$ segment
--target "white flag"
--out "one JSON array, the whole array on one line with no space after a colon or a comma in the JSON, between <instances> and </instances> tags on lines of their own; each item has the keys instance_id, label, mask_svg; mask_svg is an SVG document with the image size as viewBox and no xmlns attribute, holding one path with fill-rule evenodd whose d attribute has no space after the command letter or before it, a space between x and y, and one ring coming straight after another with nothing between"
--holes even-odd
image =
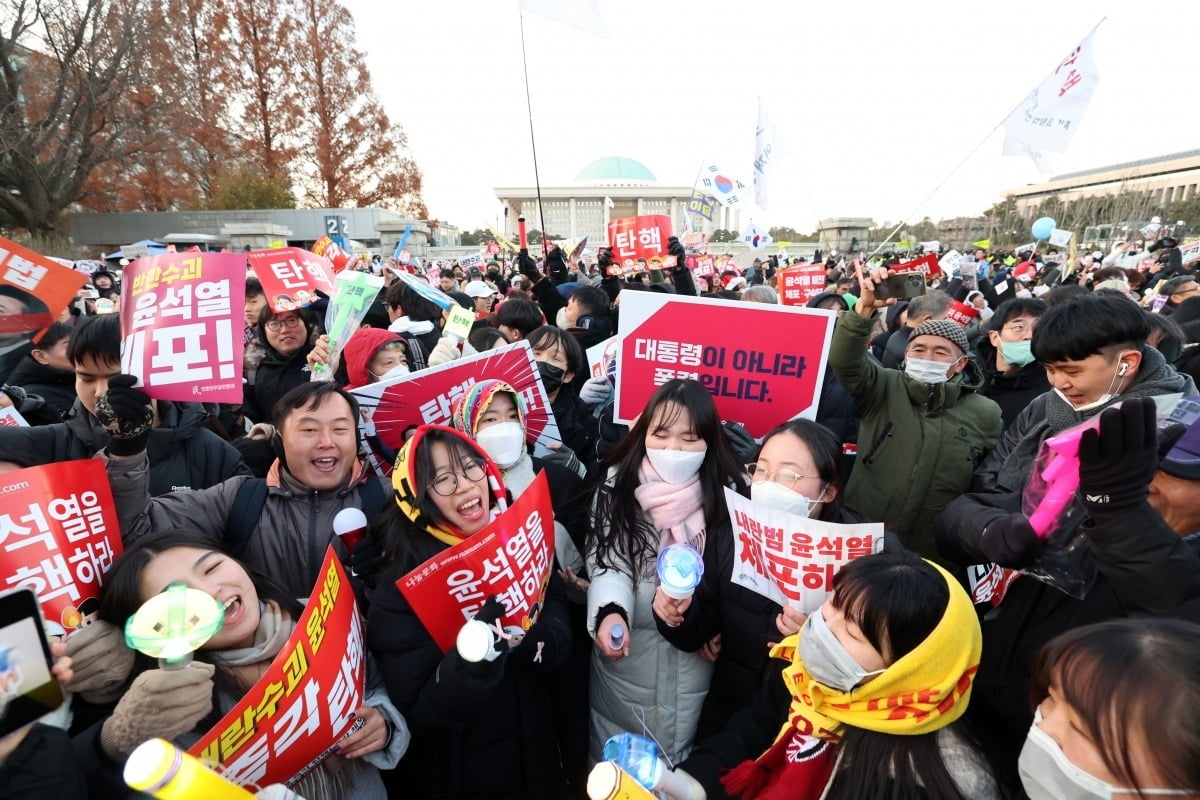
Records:
<instances>
[{"instance_id":1,"label":"white flag","mask_svg":"<svg viewBox=\"0 0 1200 800\"><path fill-rule=\"evenodd\" d=\"M768 186L767 181L769 165L775 150L775 127L770 121L764 105L760 97L758 112L758 118L756 127L753 182L755 203L762 210L767 211L768 193Z\"/></svg>"},{"instance_id":2,"label":"white flag","mask_svg":"<svg viewBox=\"0 0 1200 800\"><path fill-rule=\"evenodd\" d=\"M728 172L722 170L714 164L703 167L694 188L715 199L726 207L743 208L749 201L749 188L744 182L734 177Z\"/></svg>"},{"instance_id":3,"label":"white flag","mask_svg":"<svg viewBox=\"0 0 1200 800\"><path fill-rule=\"evenodd\" d=\"M1065 151L1086 111L1100 78L1094 59L1094 29L1083 41L1063 59L1053 73L1024 100L1005 122L1004 155L1029 155L1044 172L1045 166L1043 159L1046 153L1060 153Z\"/></svg>"},{"instance_id":4,"label":"white flag","mask_svg":"<svg viewBox=\"0 0 1200 800\"><path fill-rule=\"evenodd\" d=\"M606 208L611 209L615 207L615 203L610 197L606 196L604 199Z\"/></svg>"},{"instance_id":5,"label":"white flag","mask_svg":"<svg viewBox=\"0 0 1200 800\"><path fill-rule=\"evenodd\" d=\"M599 37L608 37L608 32L598 5L598 0L519 0L520 12L535 14Z\"/></svg>"},{"instance_id":6,"label":"white flag","mask_svg":"<svg viewBox=\"0 0 1200 800\"><path fill-rule=\"evenodd\" d=\"M1072 231L1054 228L1048 239L1050 245L1058 247L1064 247L1068 246L1073 235Z\"/></svg>"},{"instance_id":7,"label":"white flag","mask_svg":"<svg viewBox=\"0 0 1200 800\"><path fill-rule=\"evenodd\" d=\"M738 239L748 245L753 250L761 249L773 243L773 238L768 232L764 231L752 222L749 222Z\"/></svg>"}]
</instances>

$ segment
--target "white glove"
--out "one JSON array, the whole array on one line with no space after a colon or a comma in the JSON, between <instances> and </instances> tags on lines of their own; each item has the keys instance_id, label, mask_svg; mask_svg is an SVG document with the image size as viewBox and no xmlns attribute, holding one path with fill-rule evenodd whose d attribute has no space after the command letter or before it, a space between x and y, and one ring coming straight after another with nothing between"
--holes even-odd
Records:
<instances>
[{"instance_id":1,"label":"white glove","mask_svg":"<svg viewBox=\"0 0 1200 800\"><path fill-rule=\"evenodd\" d=\"M456 340L450 337L443 336L439 340L437 344L430 353L427 359L428 366L432 367L451 362L461 357L461 354Z\"/></svg>"},{"instance_id":2,"label":"white glove","mask_svg":"<svg viewBox=\"0 0 1200 800\"><path fill-rule=\"evenodd\" d=\"M579 398L584 404L591 405L600 405L606 402L611 393L612 387L606 376L593 377L584 383L579 392Z\"/></svg>"}]
</instances>

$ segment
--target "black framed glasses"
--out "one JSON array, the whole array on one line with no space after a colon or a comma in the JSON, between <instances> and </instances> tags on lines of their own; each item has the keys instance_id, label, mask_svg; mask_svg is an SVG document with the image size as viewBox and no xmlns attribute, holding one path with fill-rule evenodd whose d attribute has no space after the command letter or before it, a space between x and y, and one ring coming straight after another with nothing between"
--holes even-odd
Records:
<instances>
[{"instance_id":1,"label":"black framed glasses","mask_svg":"<svg viewBox=\"0 0 1200 800\"><path fill-rule=\"evenodd\" d=\"M481 481L486 476L486 470L481 462L473 462L466 465L461 472L445 472L436 476L432 483L432 489L439 495L444 497L453 495L458 489L460 476L469 482L474 483Z\"/></svg>"}]
</instances>

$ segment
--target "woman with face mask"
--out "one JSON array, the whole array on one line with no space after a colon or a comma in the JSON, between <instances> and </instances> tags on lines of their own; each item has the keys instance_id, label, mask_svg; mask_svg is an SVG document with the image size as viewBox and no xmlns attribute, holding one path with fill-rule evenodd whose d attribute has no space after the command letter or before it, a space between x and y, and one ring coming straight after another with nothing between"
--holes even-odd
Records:
<instances>
[{"instance_id":1,"label":"woman with face mask","mask_svg":"<svg viewBox=\"0 0 1200 800\"><path fill-rule=\"evenodd\" d=\"M1036 703L1035 717L1019 759L1020 780L1030 800L1137 800L1152 797L1200 798L1200 738L1197 734L1197 720L1200 716L1200 625L1173 619L1121 619L1079 628L1058 636L1041 650L1033 674L1032 695Z\"/></svg>"},{"instance_id":2,"label":"woman with face mask","mask_svg":"<svg viewBox=\"0 0 1200 800\"><path fill-rule=\"evenodd\" d=\"M652 609L657 586L656 563L661 550L672 544L689 544L704 555L718 538L732 538L723 491L726 486L745 492L745 478L723 431L710 393L696 381L675 379L658 388L624 440L601 463L606 475L593 500L587 562L591 583L588 593L588 630L595 642L591 674L591 754L598 760L605 740L618 732L643 730L643 723L671 759L678 759L691 747L713 665L699 654L680 650L660 636Z\"/></svg>"},{"instance_id":3,"label":"woman with face mask","mask_svg":"<svg viewBox=\"0 0 1200 800\"><path fill-rule=\"evenodd\" d=\"M377 659L390 697L407 720L412 732L411 750L388 779L394 796L515 800L565 797L565 782L557 759L557 751L547 674L562 667L570 651L571 634L564 588L552 573L539 611L522 639L492 661L466 662L454 646L444 653L396 584L404 576L455 545L484 530L507 505L507 493L498 468L477 444L449 426L421 425L400 450L392 476L395 499L371 521L367 537L380 547L384 564L378 572L367 616L367 647Z\"/></svg>"},{"instance_id":4,"label":"woman with face mask","mask_svg":"<svg viewBox=\"0 0 1200 800\"><path fill-rule=\"evenodd\" d=\"M113 784L99 791L99 796L128 797L120 779L120 766L135 747L152 738L168 738L185 750L197 742L251 691L285 647L303 610L302 605L271 580L253 571L197 531L165 530L125 551L105 577L105 588L98 613L99 619L124 631L127 620L146 602L176 582L206 593L225 606L221 628L194 653L194 661L181 669L154 668L153 660L139 653L132 657L134 677L108 718L79 736L96 738L96 750L114 774ZM363 705L353 713L365 724L339 743L341 748L298 782L294 790L305 798L328 800L355 797L382 799L388 797L380 772L396 766L407 747L410 735L405 721L388 697L375 662L368 658Z\"/></svg>"},{"instance_id":5,"label":"woman with face mask","mask_svg":"<svg viewBox=\"0 0 1200 800\"><path fill-rule=\"evenodd\" d=\"M967 707L981 651L980 627L968 595L948 572L907 552L885 552L852 560L835 576L832 595L807 620L799 633L783 640L770 654L786 662L748 705L734 714L722 732L704 742L677 768L702 783L710 800L729 797L817 800L993 800L1002 797L986 755L960 719Z\"/></svg>"},{"instance_id":6,"label":"woman with face mask","mask_svg":"<svg viewBox=\"0 0 1200 800\"><path fill-rule=\"evenodd\" d=\"M791 607L784 607L734 582L735 549L732 535L710 538L705 553L705 575L692 597L682 601L670 599L660 587L656 590L653 607L658 633L678 648L716 658L712 682L702 710L697 735L698 741L721 730L731 715L746 704L761 684L772 644L799 631L806 617ZM765 435L754 462L745 466L751 480L749 496L755 502L790 514L844 524L862 521L841 503L841 443L831 431L812 421L797 418L778 427Z\"/></svg>"}]
</instances>

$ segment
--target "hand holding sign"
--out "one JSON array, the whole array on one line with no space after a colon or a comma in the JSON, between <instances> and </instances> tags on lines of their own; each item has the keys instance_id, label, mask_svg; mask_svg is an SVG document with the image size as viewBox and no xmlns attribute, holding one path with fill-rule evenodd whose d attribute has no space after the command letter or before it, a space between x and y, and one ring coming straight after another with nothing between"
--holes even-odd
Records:
<instances>
[{"instance_id":1,"label":"hand holding sign","mask_svg":"<svg viewBox=\"0 0 1200 800\"><path fill-rule=\"evenodd\" d=\"M107 450L110 455L122 457L136 455L144 451L155 419L155 414L147 394L133 387L139 382L135 375L119 374L109 379L107 393L96 401L96 418L111 437Z\"/></svg>"}]
</instances>

